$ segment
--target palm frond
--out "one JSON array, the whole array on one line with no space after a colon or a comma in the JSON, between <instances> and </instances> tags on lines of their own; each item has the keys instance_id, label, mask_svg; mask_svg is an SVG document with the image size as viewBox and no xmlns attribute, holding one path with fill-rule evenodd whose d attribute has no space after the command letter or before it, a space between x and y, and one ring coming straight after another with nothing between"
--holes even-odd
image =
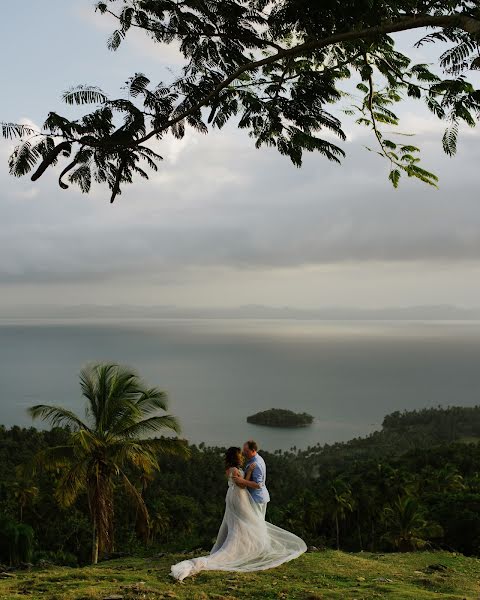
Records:
<instances>
[{"instance_id":1,"label":"palm frond","mask_svg":"<svg viewBox=\"0 0 480 600\"><path fill-rule=\"evenodd\" d=\"M176 456L182 458L189 458L191 454L187 441L182 439L161 437L162 438L157 438L141 440L142 446L148 447L153 452L160 455L165 455Z\"/></svg>"},{"instance_id":2,"label":"palm frond","mask_svg":"<svg viewBox=\"0 0 480 600\"><path fill-rule=\"evenodd\" d=\"M140 493L130 481L126 474L122 470L120 474L122 479L124 487L126 491L129 496L134 502L139 511L139 514L147 527L149 524L149 515L148 510L142 497Z\"/></svg>"},{"instance_id":3,"label":"palm frond","mask_svg":"<svg viewBox=\"0 0 480 600\"><path fill-rule=\"evenodd\" d=\"M127 448L129 449L125 456L125 462L137 469L141 473L151 475L160 469L157 459L151 448L138 442Z\"/></svg>"},{"instance_id":4,"label":"palm frond","mask_svg":"<svg viewBox=\"0 0 480 600\"><path fill-rule=\"evenodd\" d=\"M77 447L83 452L91 455L95 453L95 450L103 447L103 441L93 432L89 430L85 429L80 429L73 432L71 435L72 444Z\"/></svg>"},{"instance_id":5,"label":"palm frond","mask_svg":"<svg viewBox=\"0 0 480 600\"><path fill-rule=\"evenodd\" d=\"M33 419L39 418L50 423L53 427L62 426L67 426L71 427L75 430L80 429L84 429L89 430L89 427L76 415L71 411L57 406L45 405L41 404L29 408L28 412Z\"/></svg>"},{"instance_id":6,"label":"palm frond","mask_svg":"<svg viewBox=\"0 0 480 600\"><path fill-rule=\"evenodd\" d=\"M76 455L74 447L71 445L63 445L61 446L56 446L47 448L39 452L35 455L32 463L33 471L34 472L39 469L44 469L48 471L53 470L70 467L76 459Z\"/></svg>"},{"instance_id":7,"label":"palm frond","mask_svg":"<svg viewBox=\"0 0 480 600\"><path fill-rule=\"evenodd\" d=\"M159 470L158 462L154 452L150 446L144 444L142 440L126 439L109 443L109 453L118 471L126 465L133 466L141 472L150 474Z\"/></svg>"},{"instance_id":8,"label":"palm frond","mask_svg":"<svg viewBox=\"0 0 480 600\"><path fill-rule=\"evenodd\" d=\"M122 432L123 435L137 438L148 434L165 430L169 430L178 434L181 430L178 420L173 415L162 415L160 416L153 416L140 421L129 427L125 428Z\"/></svg>"},{"instance_id":9,"label":"palm frond","mask_svg":"<svg viewBox=\"0 0 480 600\"><path fill-rule=\"evenodd\" d=\"M167 410L168 406L168 396L166 392L156 387L147 388L142 391L140 397L137 401L137 406L145 416L154 411L163 410Z\"/></svg>"},{"instance_id":10,"label":"palm frond","mask_svg":"<svg viewBox=\"0 0 480 600\"><path fill-rule=\"evenodd\" d=\"M86 412L88 418L92 418L95 423L98 419L97 392L97 380L94 376L92 367L89 366L82 369L79 376L81 389L83 397L88 401Z\"/></svg>"},{"instance_id":11,"label":"palm frond","mask_svg":"<svg viewBox=\"0 0 480 600\"><path fill-rule=\"evenodd\" d=\"M87 466L86 461L81 461L76 464L71 465L69 469L65 470L57 484L57 487L55 491L55 497L61 506L66 507L71 507L80 494L86 490L87 476Z\"/></svg>"},{"instance_id":12,"label":"palm frond","mask_svg":"<svg viewBox=\"0 0 480 600\"><path fill-rule=\"evenodd\" d=\"M105 430L105 410L109 393L109 388L112 375L118 367L116 364L101 363L86 366L81 370L80 377L80 384L83 396L87 399L88 403L89 414L93 417L95 423L94 428L97 430Z\"/></svg>"},{"instance_id":13,"label":"palm frond","mask_svg":"<svg viewBox=\"0 0 480 600\"><path fill-rule=\"evenodd\" d=\"M136 403L139 392L139 382L138 375L131 370L118 366L109 372L108 383L108 391L106 395L103 413L103 426L105 430L117 430L119 422L126 420L133 422L141 418L141 412Z\"/></svg>"}]
</instances>

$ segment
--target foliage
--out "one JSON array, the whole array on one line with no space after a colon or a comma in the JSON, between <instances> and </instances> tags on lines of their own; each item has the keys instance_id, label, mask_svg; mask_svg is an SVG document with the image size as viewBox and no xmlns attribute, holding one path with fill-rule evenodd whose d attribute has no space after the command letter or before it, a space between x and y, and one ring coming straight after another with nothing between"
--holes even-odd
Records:
<instances>
[{"instance_id":1,"label":"foliage","mask_svg":"<svg viewBox=\"0 0 480 600\"><path fill-rule=\"evenodd\" d=\"M21 562L28 562L31 560L34 546L34 532L31 526L15 522L12 518L7 515L0 515L0 561L6 561L11 565L15 565Z\"/></svg>"},{"instance_id":2,"label":"foliage","mask_svg":"<svg viewBox=\"0 0 480 600\"><path fill-rule=\"evenodd\" d=\"M385 431L402 435L412 430L422 433L437 441L452 441L464 438L478 437L480 430L480 406L472 407L450 407L444 408L440 407L401 412L397 411L385 417L382 426Z\"/></svg>"},{"instance_id":3,"label":"foliage","mask_svg":"<svg viewBox=\"0 0 480 600\"><path fill-rule=\"evenodd\" d=\"M422 511L417 500L409 495L404 495L403 497L399 497L390 505L384 509L384 513L386 525L386 537L393 545L395 549L404 552L426 547L426 543L425 538L431 536L431 532L429 532L427 523L424 518Z\"/></svg>"},{"instance_id":4,"label":"foliage","mask_svg":"<svg viewBox=\"0 0 480 600\"><path fill-rule=\"evenodd\" d=\"M112 364L98 364L83 369L80 378L82 393L87 402L85 421L70 411L56 406L38 405L28 409L33 418L41 418L56 426L68 426L70 430L68 444L46 448L34 457L34 464L60 473L55 489L55 498L62 507L70 508L82 493L86 492L89 510L92 521L94 541L92 552L93 562L97 562L98 556L113 550L113 527L115 482L119 481L137 508L137 517L148 523L148 512L141 494L129 478L125 468L129 467L140 475L149 476L159 469L158 454L171 452L185 455L180 442L155 439L144 439L144 435L164 430L179 433L178 421L171 415L158 415L167 409L166 394L157 388L145 386L136 373L129 369Z\"/></svg>"},{"instance_id":5,"label":"foliage","mask_svg":"<svg viewBox=\"0 0 480 600\"><path fill-rule=\"evenodd\" d=\"M341 118L346 111L372 130L380 156L388 161L390 181L396 187L402 174L436 185L437 177L419 164L419 148L391 135L400 123L394 109L407 98L424 101L429 111L447 123L442 145L447 155L455 155L460 124L475 125L480 111L480 92L468 78L468 73L479 68L480 11L477 0L330 0L317 4L306 0L183 0L107 0L96 3L96 11L114 18L119 24L108 40L108 48L115 51L134 29L140 30L156 44L176 44L185 64L173 81L154 83L143 73L136 73L127 80L123 97L113 99L97 87L82 85L65 92L63 99L69 105L95 105L92 111L74 120L51 111L39 132L23 124L3 123L3 137L21 140L10 158L10 173L20 177L35 169L31 180L37 180L46 170L61 161L66 164L59 176L59 185L66 190L65 178L87 194L93 180L109 185L112 201L134 177L149 178L145 167L156 171L161 157L153 148L168 134L182 139L187 127L201 133L224 127L231 118L254 139L256 148L269 145L300 167L305 152L318 152L332 162L340 162L345 152L334 140L345 141ZM419 29L422 36L417 44L441 44L436 74L425 64L414 64L411 58L396 49L393 33ZM347 94L344 84L350 79L357 85L355 94Z\"/></svg>"},{"instance_id":6,"label":"foliage","mask_svg":"<svg viewBox=\"0 0 480 600\"><path fill-rule=\"evenodd\" d=\"M310 425L313 421L313 417L306 413L296 413L290 410L282 409L272 409L262 411L247 417L247 422L254 424L275 427L300 427Z\"/></svg>"},{"instance_id":7,"label":"foliage","mask_svg":"<svg viewBox=\"0 0 480 600\"><path fill-rule=\"evenodd\" d=\"M480 556L480 443L462 443L464 427L470 427L480 413L480 409L453 407L390 415L385 418L388 427L370 436L332 445L317 446L294 452L261 452L267 462L269 490L272 498L268 511L268 520L301 535L309 545L335 547L350 551L376 551L409 550L420 547L441 548ZM224 509L225 485L222 448L191 445L188 460L181 456L160 454L158 448L168 440L159 438L155 443L154 454L162 469L146 477L133 465L125 465L125 473L140 494L150 516L147 530L142 525L141 514L122 485L115 486L115 510L112 517L117 551L139 553L212 547ZM23 514L24 522L35 530L35 557L47 553L75 555L80 563L88 562L92 544L87 497L84 493L68 510L59 506L52 493L62 483L63 471L37 472L34 482L39 491L34 503L26 503ZM0 427L0 512L17 521L19 513L18 499L15 495L16 465L32 463L37 452L69 443L72 431L57 428L50 431ZM457 439L452 441L444 427L446 416L455 413L457 420ZM395 428L408 420L409 428L398 435ZM468 431L480 437L480 427ZM445 434L445 442L438 437Z\"/></svg>"},{"instance_id":8,"label":"foliage","mask_svg":"<svg viewBox=\"0 0 480 600\"><path fill-rule=\"evenodd\" d=\"M329 501L326 505L327 509L331 516L335 524L336 538L336 548L340 550L340 522L346 521L347 514L353 512L355 501L350 487L341 479L337 477L330 486L331 491Z\"/></svg>"}]
</instances>

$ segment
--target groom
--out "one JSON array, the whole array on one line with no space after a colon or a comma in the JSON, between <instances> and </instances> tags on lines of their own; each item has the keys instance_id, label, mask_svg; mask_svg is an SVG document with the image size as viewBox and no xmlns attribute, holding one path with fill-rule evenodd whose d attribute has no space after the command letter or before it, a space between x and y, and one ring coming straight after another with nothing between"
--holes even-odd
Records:
<instances>
[{"instance_id":1,"label":"groom","mask_svg":"<svg viewBox=\"0 0 480 600\"><path fill-rule=\"evenodd\" d=\"M258 453L258 447L256 441L250 440L243 445L243 453L246 459L245 471L250 465L254 464L253 472L249 481L239 476L233 478L236 484L242 487L246 487L248 490L254 503L254 507L259 511L263 518L265 518L267 504L271 498L265 484L266 478L266 465L264 460Z\"/></svg>"}]
</instances>

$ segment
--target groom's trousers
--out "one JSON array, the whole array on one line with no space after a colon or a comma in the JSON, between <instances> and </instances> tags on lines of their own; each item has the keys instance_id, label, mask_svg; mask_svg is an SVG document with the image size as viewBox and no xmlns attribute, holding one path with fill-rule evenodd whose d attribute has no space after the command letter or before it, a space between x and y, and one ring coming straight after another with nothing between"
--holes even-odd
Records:
<instances>
[{"instance_id":1,"label":"groom's trousers","mask_svg":"<svg viewBox=\"0 0 480 600\"><path fill-rule=\"evenodd\" d=\"M255 509L260 515L263 519L265 519L267 507L267 503L262 503L254 502L252 503Z\"/></svg>"}]
</instances>

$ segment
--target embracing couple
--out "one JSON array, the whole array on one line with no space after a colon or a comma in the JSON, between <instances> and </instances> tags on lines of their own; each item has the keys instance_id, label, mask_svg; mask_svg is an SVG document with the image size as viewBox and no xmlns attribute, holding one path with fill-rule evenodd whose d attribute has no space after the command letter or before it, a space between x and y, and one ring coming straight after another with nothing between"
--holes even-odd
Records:
<instances>
[{"instance_id":1,"label":"embracing couple","mask_svg":"<svg viewBox=\"0 0 480 600\"><path fill-rule=\"evenodd\" d=\"M244 444L243 451L237 447L230 447L225 454L225 470L228 483L225 512L216 541L209 555L182 561L171 567L171 575L180 581L203 570L239 571L244 572L269 569L296 558L306 551L306 545L299 537L266 521L265 517L267 504L270 498L266 485L266 464L258 452L257 444L251 439Z\"/></svg>"}]
</instances>

